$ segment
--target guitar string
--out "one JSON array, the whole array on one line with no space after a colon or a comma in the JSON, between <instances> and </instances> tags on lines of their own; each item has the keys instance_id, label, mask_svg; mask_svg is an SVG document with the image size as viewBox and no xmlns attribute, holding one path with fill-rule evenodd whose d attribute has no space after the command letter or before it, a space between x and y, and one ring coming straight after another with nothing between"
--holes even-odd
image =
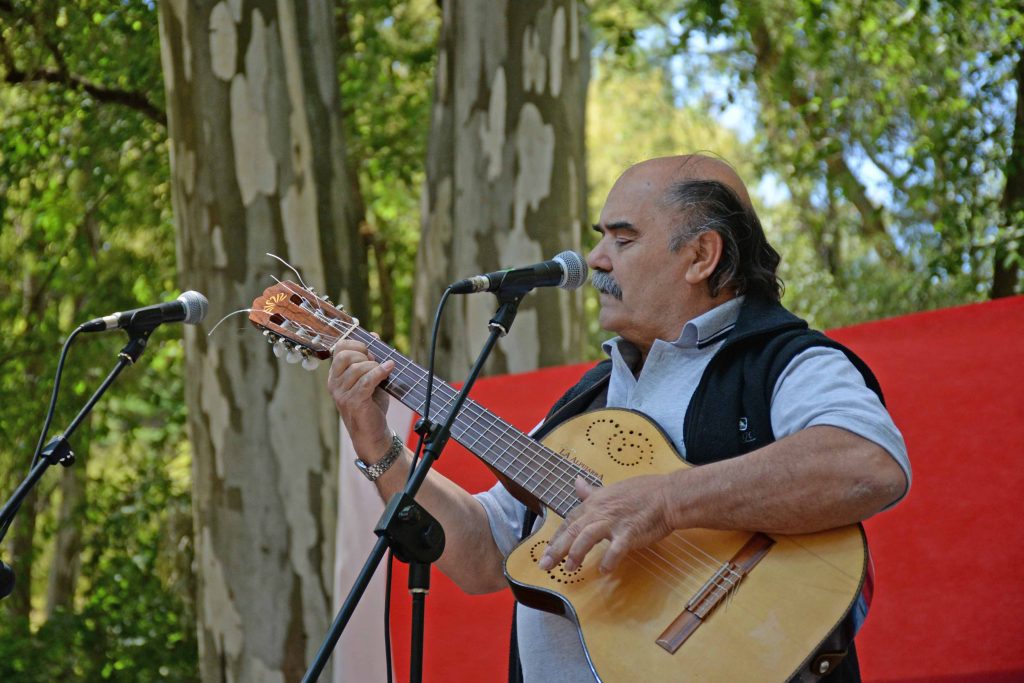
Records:
<instances>
[{"instance_id":1,"label":"guitar string","mask_svg":"<svg viewBox=\"0 0 1024 683\"><path fill-rule=\"evenodd\" d=\"M339 338L346 338L358 330L364 338L362 341L375 348L378 352L383 349L384 355L395 361L397 366L400 362L406 366L406 374L410 369L419 370L422 375L423 370L378 340L359 329L357 324L329 319L321 310L313 311L308 305L303 307L313 314L316 318L329 325L331 329L341 333ZM682 563L690 572L702 570L717 571L717 567L679 545L677 541L681 541L717 563L717 559L705 551L698 545L686 538L677 536L673 533L663 539L658 545L667 546L668 552L676 561ZM471 447L475 444L495 426L500 426L506 437L510 432L516 440L523 434L487 411L483 410L474 402L469 402L467 409L480 413L483 417L491 417L491 425L482 425L479 416L469 421L472 426L478 427L479 431L472 443L466 441L467 447ZM544 500L544 496L556 482L561 482L558 487L561 491L563 505L571 501L571 507L578 503L578 497L566 495L574 491L574 487L570 484L567 476L559 477L548 478L547 486L538 497ZM435 391L441 389L442 398L448 398L447 403L440 412L444 415L457 399L457 395L449 385L439 380L435 386ZM573 467L559 456L555 461L550 460L546 468L542 462L540 468L557 475L550 467L550 462L554 463L557 469L563 469L562 475L580 473L578 468ZM664 562L674 569L680 569L651 546L633 551ZM406 390L403 396L398 396L399 400L405 400L422 382L415 382ZM318 333L311 328L306 327L307 335L314 336ZM536 464L537 458L532 454L528 453L529 458ZM471 435L470 429L462 429L463 435ZM522 463L518 474L522 472L528 463ZM732 581L730 577L724 580L730 583L730 593ZM498 459L504 454L491 455ZM426 396L420 400L421 409ZM510 444L505 447L506 452L511 448ZM531 439L528 443L533 444L537 443ZM690 577L689 571L683 576ZM338 329L338 324L342 325L342 329ZM444 393L449 393L447 397L443 396ZM555 512L561 512L557 507Z\"/></svg>"},{"instance_id":2,"label":"guitar string","mask_svg":"<svg viewBox=\"0 0 1024 683\"><path fill-rule=\"evenodd\" d=\"M680 541L687 543L696 548L701 549L687 539L677 537L673 534L661 539L657 545L644 549L634 550L673 567L673 561L680 563L690 572L699 573L703 570L713 574L719 569L721 563L709 563L678 545ZM510 425L502 421L496 421L492 414L484 413L492 417L492 425L481 430L472 441L468 439L463 440L464 444L470 448L485 434L491 432L496 423L506 435L510 433L517 436L522 434ZM555 484L549 479L546 487L540 496L543 500L543 494ZM561 488L566 491L571 486L567 480ZM525 468L524 459L519 459L521 470ZM479 420L475 420L470 424L479 428ZM537 444L531 439L527 442L532 445ZM512 445L508 445L505 448L506 452ZM665 557L666 552L672 559Z\"/></svg>"},{"instance_id":3,"label":"guitar string","mask_svg":"<svg viewBox=\"0 0 1024 683\"><path fill-rule=\"evenodd\" d=\"M329 319L319 310L314 312L304 300L306 310L312 313L317 318L329 325L331 329L342 333L330 344L331 348L338 339L346 338L355 331L359 331L367 345L385 351L383 355L390 358L396 362L396 367L400 363L406 366L406 375L410 369L415 370L425 377L425 372L411 361L362 330L358 328L358 321L351 323ZM679 568L655 550L653 546L636 550L632 552L659 559L669 566L667 570L660 567L654 562L646 564L635 557L626 556L638 565L646 568L651 575L658 576L650 566L666 571L672 579L681 579L687 583L698 586L698 592L704 588L705 583L701 583L699 578L693 576L689 573L685 573L681 576L673 572L678 572ZM682 536L677 536L678 532L674 532L660 541L655 545L667 545L681 552L698 563L697 569L701 569L700 564L706 565L704 569L712 571L712 578L718 569L678 545L673 539L680 540L715 562L719 561L698 545ZM483 427L473 443L477 442L492 428L497 425L507 434L511 433L517 441L521 437L526 437L528 445L541 446L536 442L530 439L506 422L470 400L468 407L472 409L491 420L491 424ZM723 592L726 601L723 609L727 608L732 602L732 598L735 593L733 589L742 576L734 571L728 563L723 563L728 569L710 592L712 596ZM442 411L443 412L452 406L457 398L457 394L454 389L441 380L437 380L436 389L449 393L448 400ZM554 463L568 469L570 474L583 474L578 468L574 467L565 462L563 458L556 456ZM403 396L395 396L401 400L406 400L413 389L418 389L420 385L425 385L425 381L415 382L415 378L412 386L406 389ZM689 570L694 571L696 567L677 553L669 552L676 560L682 562ZM319 333L315 329L303 325L306 334L316 340ZM673 583L660 579L674 592L678 592ZM480 422L479 417L470 421L470 426L479 426ZM336 324L349 325L349 329L338 330ZM573 506L581 501L572 496ZM561 488L567 490L573 487L568 483ZM470 429L463 429L463 434L469 434ZM508 451L511 447L510 443L504 450ZM466 447L473 447L470 443L466 443ZM422 410L423 399L419 402ZM528 453L529 457L534 460L533 455ZM600 482L592 481L597 486ZM531 448L523 448L525 452ZM542 449L550 451L541 445ZM525 463L520 470L525 469ZM549 506L557 512L554 506ZM549 482L548 489L552 486ZM728 587L722 585L728 583ZM720 600L722 595L715 601Z\"/></svg>"},{"instance_id":4,"label":"guitar string","mask_svg":"<svg viewBox=\"0 0 1024 683\"><path fill-rule=\"evenodd\" d=\"M743 575L734 571L729 563L722 563L729 568L724 579L725 583L729 584L728 589L718 582L711 591L712 596L724 591L725 602L722 606L723 610L728 608L733 602L733 598L736 592L733 588L735 587L735 583L742 579ZM491 416L491 425L483 427L473 443L476 444L490 429L496 425L500 426L506 433L511 431L517 440L521 433L506 422L497 418L471 400L469 400L467 408L475 411L486 417ZM333 330L341 332L340 336L335 339L335 343L338 339L347 338L354 331L358 330L358 319L351 323L346 323L343 321L337 321L344 325L350 325L348 330L338 330L333 321L324 314L318 296L317 298L317 310L311 312L323 322L327 323ZM403 362L407 369L415 369L425 376L424 371L413 363L388 347L371 336L367 335L365 342L369 345L381 347L385 350L385 354L395 360L397 365L399 361ZM579 502L577 498L573 495L574 487L570 485L561 485L562 493L562 498L561 503L564 505L568 504L567 512ZM677 538L677 532L674 532L658 543L663 544L666 540L670 541L669 545L695 560L700 564L708 565L709 564L672 541ZM555 465L555 469L562 469L564 474L566 470L570 474L584 475L584 473L580 468L570 466L565 468L566 463L564 458L556 456ZM684 537L678 537L678 539L715 563L720 561L697 544ZM457 397L452 388L447 385L442 381L439 381L437 387L441 388L442 392L447 391L452 394L448 399L447 403L442 410L446 410L452 406ZM828 563L834 570L843 575L854 579L853 575L823 558L819 554L808 549L804 548L806 552L810 552L816 557ZM665 560L664 557L648 548L640 549L641 553L650 555L651 554L667 562L670 568L668 571L672 578L680 578L673 575L671 570L679 569ZM643 568L657 578L659 578L657 574L648 565L627 553L626 558ZM672 583L660 578L662 583L668 586L671 591L679 593ZM534 455L528 452L532 449L528 448L523 448L526 453L529 460L536 462ZM692 581L699 583L699 580L686 574L682 577L684 580L688 578ZM681 558L676 554L670 552L669 554L684 562L684 564L688 564L685 559ZM553 484L549 483L542 493L542 495L546 494L550 489ZM311 335L315 340L317 332L311 328L306 328L312 333ZM301 297L304 302L309 301L301 293L292 291ZM560 509L553 505L549 505L556 513L560 513ZM479 417L469 423L475 426L480 421ZM545 468L542 464L542 469L548 469L551 474L558 474L549 467ZM520 474L525 468L527 463L522 463L520 470ZM591 481L592 484L600 485L600 481ZM506 452L511 448L512 444L505 447ZM406 396L411 393L411 389L406 391ZM468 435L469 429L463 431ZM393 358L394 354L397 354L397 358ZM523 444L516 444L522 448ZM406 397L397 397L401 400ZM650 563L654 566L657 567L655 563ZM412 388L416 388L415 382ZM538 443L528 440L534 444ZM751 611L745 608L744 611ZM333 347L333 342L329 346ZM713 564L710 568L714 569ZM469 443L466 447L470 447Z\"/></svg>"},{"instance_id":5,"label":"guitar string","mask_svg":"<svg viewBox=\"0 0 1024 683\"><path fill-rule=\"evenodd\" d=\"M671 553L676 560L683 563L691 571L701 568L713 572L718 570L719 562L697 545L687 539L670 535L667 543L663 543L677 552ZM470 449L476 443L495 426L500 426L505 433L511 433L517 437L521 435L519 431L497 418L474 403L468 403L466 409L481 413L486 417L491 417L492 424L488 426L483 426L473 442L463 441ZM406 373L410 368L423 371L399 354L395 356L396 352L374 338L363 333L366 342L376 348L377 351L384 350L384 354L396 362L396 366L401 362L406 368ZM452 388L439 379L434 390L439 389L450 394L446 408L450 408L457 396ZM713 560L713 564L707 562L700 557L680 546L677 541L681 541L692 547ZM565 497L573 488L567 477L562 477L562 482L559 487L562 491L563 497L562 503L566 502ZM568 465L561 457L554 462L569 474L576 474L575 469ZM667 560L664 556L652 549L647 549L644 554L658 558L671 565L671 561ZM406 399L419 385L414 382L412 386L406 390L402 396L397 396L401 400ZM469 421L472 426L481 427L480 419L478 417ZM355 325L348 330L342 330L347 335L355 331ZM546 491L552 487L553 483L549 479ZM520 472L524 469L527 463L521 463ZM530 454L530 458L536 464L537 459ZM463 429L464 434L470 434L470 430ZM531 439L528 444L537 444ZM571 500L578 502L574 495ZM541 468L550 470L550 467L544 468L542 463ZM421 407L424 399L420 399ZM506 451L512 446L508 445ZM543 500L543 493L540 498ZM329 323L332 321L324 321Z\"/></svg>"},{"instance_id":6,"label":"guitar string","mask_svg":"<svg viewBox=\"0 0 1024 683\"><path fill-rule=\"evenodd\" d=\"M681 563L688 571L684 576L690 576L690 572L699 572L702 568L713 573L718 570L713 566L707 567L701 567L701 564L707 564L701 562L701 558L697 557L681 548L676 544L670 536L669 541L660 543L663 546L667 545L669 554L674 558L676 562ZM476 437L473 443L478 442L487 431L496 424L500 425L506 434L510 432L517 436L521 434L505 422L496 421L492 416L492 424L488 427L484 427ZM637 549L640 553L655 560L659 560L678 570L678 566L673 565L672 561L666 558L654 548L646 548L644 549ZM385 346L386 356L395 356L390 348L370 338L367 341L376 347ZM457 395L450 395L446 406L442 410L442 414L455 403L453 402L457 399ZM396 362L401 361L407 368L416 367L399 354L398 358L393 358ZM549 490L557 479L553 481L549 477L545 490L541 494L542 500L544 494ZM442 390L452 394L452 390L448 387L443 382L439 382L437 386ZM410 389L405 391L405 396L399 396L400 400L407 398L413 389L417 388L417 383L414 383ZM342 330L343 333L350 334L354 331L356 326L352 325L349 330ZM682 540L699 550L699 547L684 538ZM479 419L470 422L474 426L479 426ZM466 439L466 445L471 448L473 444ZM567 490L568 482L560 487ZM311 333L316 334L311 328L307 332L307 334ZM466 434L470 434L470 430L463 430ZM678 552L671 552L673 548ZM506 451L511 447L506 446ZM690 558L697 563L691 562ZM420 405L424 402L421 400ZM524 464L521 469L525 468Z\"/></svg>"}]
</instances>

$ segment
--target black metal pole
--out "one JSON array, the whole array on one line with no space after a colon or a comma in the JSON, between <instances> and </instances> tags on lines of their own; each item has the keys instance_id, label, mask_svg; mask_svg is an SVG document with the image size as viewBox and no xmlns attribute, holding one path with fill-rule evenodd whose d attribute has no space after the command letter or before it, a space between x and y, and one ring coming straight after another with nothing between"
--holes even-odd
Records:
<instances>
[{"instance_id":1,"label":"black metal pole","mask_svg":"<svg viewBox=\"0 0 1024 683\"><path fill-rule=\"evenodd\" d=\"M415 683L422 681L425 625L425 604L426 596L429 592L431 564L414 562L409 565L408 587L412 597L410 668L410 682Z\"/></svg>"}]
</instances>

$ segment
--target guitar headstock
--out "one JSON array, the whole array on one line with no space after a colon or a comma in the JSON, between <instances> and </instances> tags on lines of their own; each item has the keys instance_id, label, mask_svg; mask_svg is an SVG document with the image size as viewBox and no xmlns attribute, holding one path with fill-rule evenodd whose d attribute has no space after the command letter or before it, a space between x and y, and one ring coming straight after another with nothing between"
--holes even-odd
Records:
<instances>
[{"instance_id":1,"label":"guitar headstock","mask_svg":"<svg viewBox=\"0 0 1024 683\"><path fill-rule=\"evenodd\" d=\"M359 321L336 307L327 299L291 281L283 281L270 286L254 300L248 318L274 346L275 355L285 358L288 362L295 363L301 362L304 368L312 371L323 360L331 357L330 350L339 339L347 336L359 325Z\"/></svg>"}]
</instances>

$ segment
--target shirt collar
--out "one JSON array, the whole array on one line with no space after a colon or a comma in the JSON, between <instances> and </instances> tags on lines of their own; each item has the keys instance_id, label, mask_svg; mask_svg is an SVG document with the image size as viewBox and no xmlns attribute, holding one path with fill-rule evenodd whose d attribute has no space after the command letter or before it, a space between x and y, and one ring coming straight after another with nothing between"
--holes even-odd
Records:
<instances>
[{"instance_id":1,"label":"shirt collar","mask_svg":"<svg viewBox=\"0 0 1024 683\"><path fill-rule=\"evenodd\" d=\"M692 319L685 324L679 337L671 342L664 342L680 348L703 348L724 340L735 326L745 296L738 296ZM639 352L634 345L617 336L604 342L601 347L607 355L612 356L614 349L618 349L620 354L628 362L632 359L639 360Z\"/></svg>"}]
</instances>

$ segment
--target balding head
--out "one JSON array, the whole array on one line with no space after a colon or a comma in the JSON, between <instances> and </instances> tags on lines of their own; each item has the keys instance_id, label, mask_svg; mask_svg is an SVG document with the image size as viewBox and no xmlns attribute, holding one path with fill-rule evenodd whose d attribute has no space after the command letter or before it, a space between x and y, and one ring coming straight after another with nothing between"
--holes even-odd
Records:
<instances>
[{"instance_id":1,"label":"balding head","mask_svg":"<svg viewBox=\"0 0 1024 683\"><path fill-rule=\"evenodd\" d=\"M780 257L768 242L744 184L733 168L721 159L698 154L656 158L636 164L623 173L616 183L643 188L643 196L638 198L648 204L653 211L668 212L673 226L669 249L676 252L703 232L714 231L722 237L723 251L719 265L707 283L710 295L716 297L723 291L739 294L752 293L778 300L781 296L781 284L776 275Z\"/></svg>"},{"instance_id":2,"label":"balding head","mask_svg":"<svg viewBox=\"0 0 1024 683\"><path fill-rule=\"evenodd\" d=\"M690 154L656 158L638 163L625 171L622 175L622 181L629 177L651 183L652 188L663 192L682 181L711 181L720 183L731 190L746 210L753 210L752 202L743 181L732 167L726 162L720 159L699 154Z\"/></svg>"}]
</instances>

